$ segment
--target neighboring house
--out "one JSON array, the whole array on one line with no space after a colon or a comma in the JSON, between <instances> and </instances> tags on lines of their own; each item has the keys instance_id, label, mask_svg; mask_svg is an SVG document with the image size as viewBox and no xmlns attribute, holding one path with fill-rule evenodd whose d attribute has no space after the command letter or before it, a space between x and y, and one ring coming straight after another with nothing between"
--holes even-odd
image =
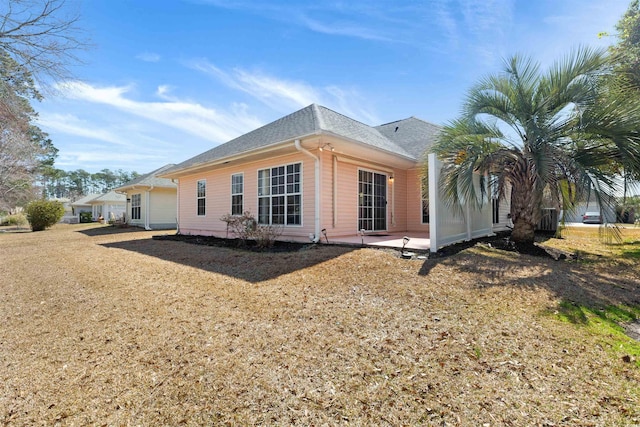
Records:
<instances>
[{"instance_id":1,"label":"neighboring house","mask_svg":"<svg viewBox=\"0 0 640 427\"><path fill-rule=\"evenodd\" d=\"M66 223L75 222L75 217L73 214L73 208L70 199L65 197L61 198L53 197L48 199L51 201L56 201L62 203L64 208L64 212L63 216L59 222Z\"/></svg>"},{"instance_id":2,"label":"neighboring house","mask_svg":"<svg viewBox=\"0 0 640 427\"><path fill-rule=\"evenodd\" d=\"M122 218L126 208L126 196L122 194L119 194L112 190L112 191L98 196L86 202L91 206L92 215L94 220L104 219L106 221Z\"/></svg>"},{"instance_id":3,"label":"neighboring house","mask_svg":"<svg viewBox=\"0 0 640 427\"><path fill-rule=\"evenodd\" d=\"M162 173L174 166L174 164L169 164L126 183L114 190L126 195L126 220L128 224L144 228L148 230L155 229L175 229L177 225L177 185L170 179L157 177Z\"/></svg>"},{"instance_id":4,"label":"neighboring house","mask_svg":"<svg viewBox=\"0 0 640 427\"><path fill-rule=\"evenodd\" d=\"M283 226L282 240L318 241L324 231L328 238L357 235L361 230L373 234L415 232L429 233L429 204L422 198L424 153L435 140L440 127L413 117L375 127L369 126L319 105L313 104L181 163L157 175L178 181L178 220L180 234L226 236L226 224L220 218L226 214L241 214L246 211L252 212L259 224L275 224Z\"/></svg>"},{"instance_id":5,"label":"neighboring house","mask_svg":"<svg viewBox=\"0 0 640 427\"><path fill-rule=\"evenodd\" d=\"M71 203L72 211L75 217L80 223L80 214L84 212L93 212L92 206L89 202L95 199L102 194L90 194L79 199Z\"/></svg>"}]
</instances>

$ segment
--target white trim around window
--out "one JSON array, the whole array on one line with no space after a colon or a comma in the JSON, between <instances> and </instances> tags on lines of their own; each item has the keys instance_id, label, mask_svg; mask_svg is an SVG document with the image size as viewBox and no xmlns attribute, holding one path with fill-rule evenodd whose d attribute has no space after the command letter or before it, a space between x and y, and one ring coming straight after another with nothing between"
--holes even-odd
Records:
<instances>
[{"instance_id":1,"label":"white trim around window","mask_svg":"<svg viewBox=\"0 0 640 427\"><path fill-rule=\"evenodd\" d=\"M197 216L206 216L206 179L202 179L197 181L196 186L196 210Z\"/></svg>"},{"instance_id":2,"label":"white trim around window","mask_svg":"<svg viewBox=\"0 0 640 427\"><path fill-rule=\"evenodd\" d=\"M303 196L302 192L303 186L303 170L302 161L283 165L257 170L258 223L266 225L278 225L298 227L303 227Z\"/></svg>"},{"instance_id":3,"label":"white trim around window","mask_svg":"<svg viewBox=\"0 0 640 427\"><path fill-rule=\"evenodd\" d=\"M231 215L242 215L244 212L244 174L242 173L231 174Z\"/></svg>"},{"instance_id":4,"label":"white trim around window","mask_svg":"<svg viewBox=\"0 0 640 427\"><path fill-rule=\"evenodd\" d=\"M134 220L140 220L141 218L141 195L142 194L138 193L136 194L132 194L131 199L131 219Z\"/></svg>"}]
</instances>

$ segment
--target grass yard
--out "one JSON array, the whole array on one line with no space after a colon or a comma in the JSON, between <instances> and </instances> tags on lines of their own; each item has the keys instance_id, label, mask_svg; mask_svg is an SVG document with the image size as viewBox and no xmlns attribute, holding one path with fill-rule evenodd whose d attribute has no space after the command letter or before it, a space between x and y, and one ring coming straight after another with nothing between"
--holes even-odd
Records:
<instances>
[{"instance_id":1,"label":"grass yard","mask_svg":"<svg viewBox=\"0 0 640 427\"><path fill-rule=\"evenodd\" d=\"M0 233L0 424L9 426L38 425L298 425L631 426L640 424L640 344L627 336L618 324L640 318L640 228L623 229L624 244L606 246L599 244L597 227L565 230L564 239L549 239L543 244L563 250L578 251L578 258L559 261L503 252L481 244L448 257L422 261L401 259L391 251L320 246L286 253L258 253L151 239L157 233L92 225L60 225L39 233Z\"/></svg>"}]
</instances>

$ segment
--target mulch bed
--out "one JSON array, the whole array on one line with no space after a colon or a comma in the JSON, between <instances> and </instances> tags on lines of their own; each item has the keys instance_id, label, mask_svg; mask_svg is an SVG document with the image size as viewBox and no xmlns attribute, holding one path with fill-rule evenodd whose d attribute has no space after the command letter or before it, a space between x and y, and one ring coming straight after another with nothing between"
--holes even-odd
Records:
<instances>
[{"instance_id":1,"label":"mulch bed","mask_svg":"<svg viewBox=\"0 0 640 427\"><path fill-rule=\"evenodd\" d=\"M269 247L259 247L255 240L247 240L243 241L235 238L222 238L211 236L185 235L178 234L172 234L168 235L161 235L153 236L153 240L176 241L193 244L218 247L237 249L259 252L272 252L276 253L285 252L295 252L309 247L313 244L308 244L296 242L278 241L273 242L273 245Z\"/></svg>"},{"instance_id":2,"label":"mulch bed","mask_svg":"<svg viewBox=\"0 0 640 427\"><path fill-rule=\"evenodd\" d=\"M575 254L557 249L540 246L537 242L532 245L517 245L509 239L510 232L501 232L494 236L484 237L452 245L441 249L436 253L429 253L429 258L440 258L450 256L477 245L485 245L489 247L505 251L559 260L575 258ZM171 234L153 236L154 240L177 241L200 245L238 249L259 252L295 252L315 245L308 243L281 241L275 241L271 247L259 247L253 239L244 241L236 238L223 238L211 236ZM538 241L543 241L553 236L542 232L537 237ZM402 256L401 251L382 249L382 250Z\"/></svg>"}]
</instances>

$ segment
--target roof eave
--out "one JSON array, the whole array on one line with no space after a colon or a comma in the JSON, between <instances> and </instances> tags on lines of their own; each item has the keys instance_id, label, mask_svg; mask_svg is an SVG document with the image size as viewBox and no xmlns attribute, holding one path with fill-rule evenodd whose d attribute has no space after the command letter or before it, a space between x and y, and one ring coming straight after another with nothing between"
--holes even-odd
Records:
<instances>
[{"instance_id":1,"label":"roof eave","mask_svg":"<svg viewBox=\"0 0 640 427\"><path fill-rule=\"evenodd\" d=\"M371 149L390 155L401 158L401 159L413 162L419 162L419 160L410 155L406 155L396 152L388 150L372 145L366 143L361 141L328 131L322 131L323 134L336 137L352 143L354 143L363 147Z\"/></svg>"},{"instance_id":2,"label":"roof eave","mask_svg":"<svg viewBox=\"0 0 640 427\"><path fill-rule=\"evenodd\" d=\"M167 174L158 174L157 177L171 179L173 179L192 174L200 170L225 164L253 155L257 155L277 150L285 147L289 144L293 145L294 141L297 139L301 139L319 135L321 132L315 132L295 137L280 141L251 150L232 155L198 163L184 168L179 169Z\"/></svg>"}]
</instances>

